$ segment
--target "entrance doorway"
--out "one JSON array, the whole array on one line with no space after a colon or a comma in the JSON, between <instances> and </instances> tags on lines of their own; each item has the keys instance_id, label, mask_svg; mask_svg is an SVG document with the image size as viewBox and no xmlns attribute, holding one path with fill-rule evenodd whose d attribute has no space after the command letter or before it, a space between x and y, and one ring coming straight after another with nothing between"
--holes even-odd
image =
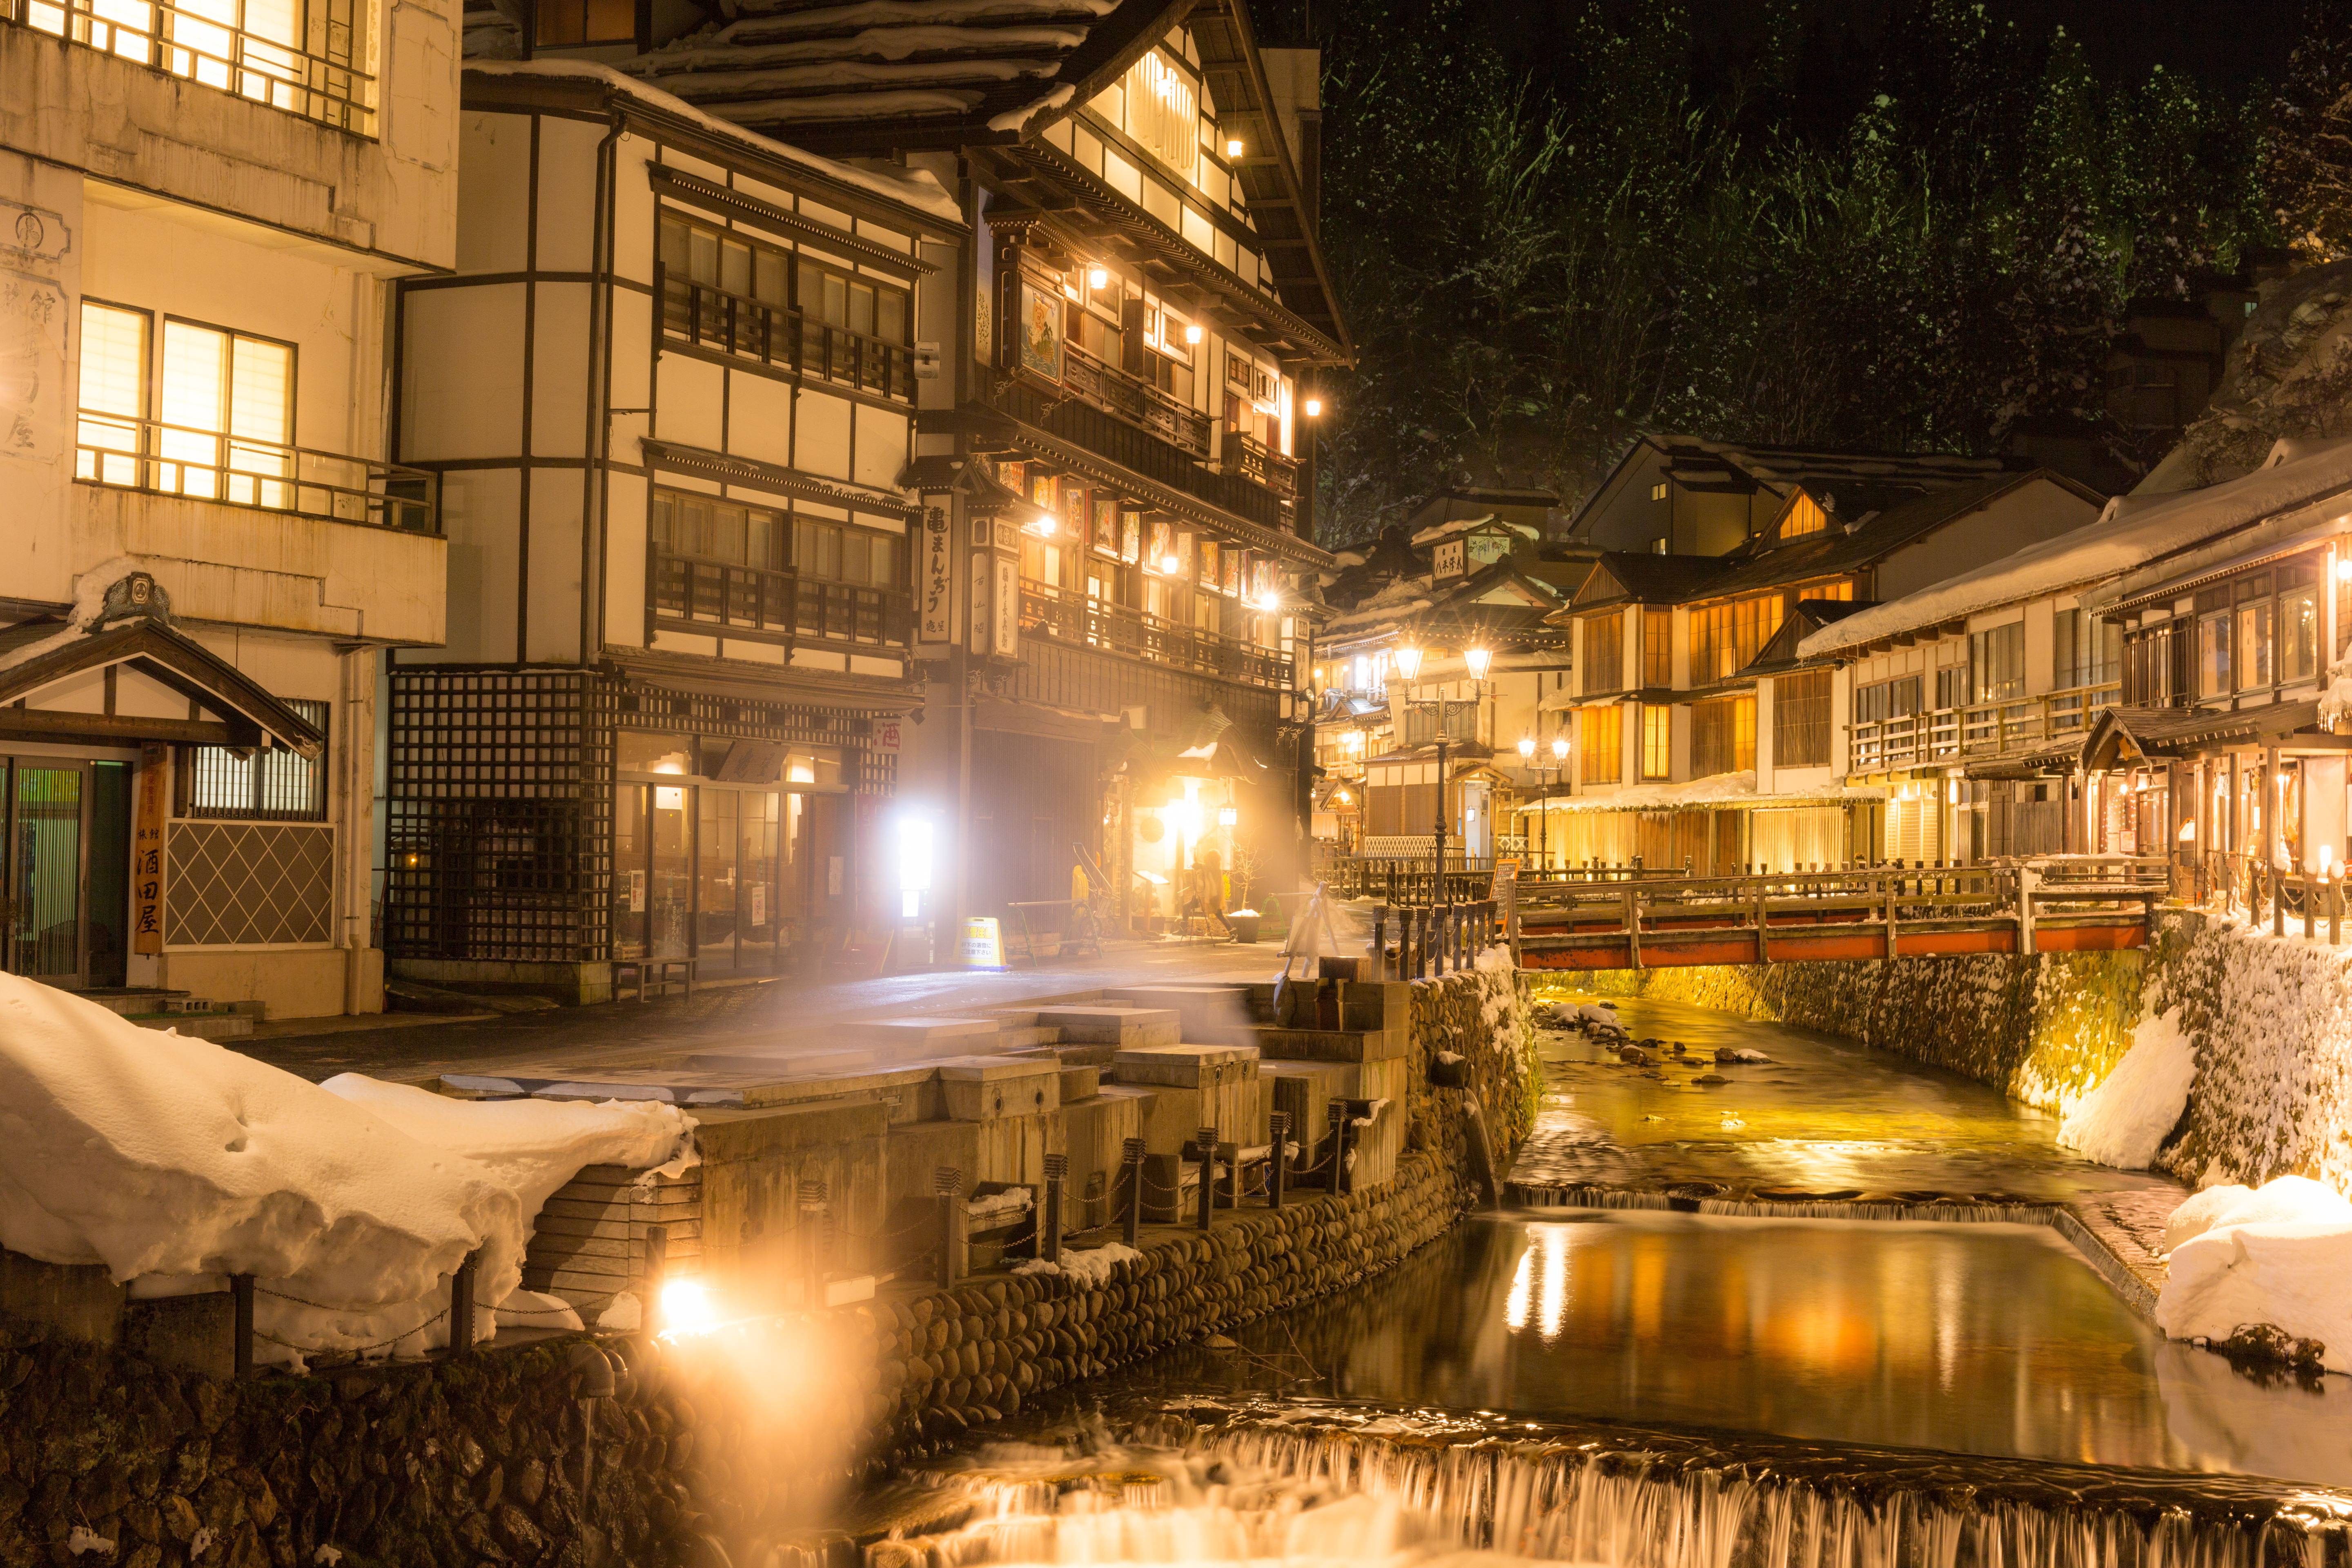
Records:
<instances>
[{"instance_id":1,"label":"entrance doorway","mask_svg":"<svg viewBox=\"0 0 2352 1568\"><path fill-rule=\"evenodd\" d=\"M86 761L33 756L0 756L0 969L70 988L120 986L126 981L131 764L125 762Z\"/></svg>"},{"instance_id":2,"label":"entrance doorway","mask_svg":"<svg viewBox=\"0 0 2352 1568\"><path fill-rule=\"evenodd\" d=\"M835 795L703 784L623 784L616 786L614 956L697 956L705 974L778 973L793 963L793 951L827 941L845 902L843 841L844 798Z\"/></svg>"}]
</instances>

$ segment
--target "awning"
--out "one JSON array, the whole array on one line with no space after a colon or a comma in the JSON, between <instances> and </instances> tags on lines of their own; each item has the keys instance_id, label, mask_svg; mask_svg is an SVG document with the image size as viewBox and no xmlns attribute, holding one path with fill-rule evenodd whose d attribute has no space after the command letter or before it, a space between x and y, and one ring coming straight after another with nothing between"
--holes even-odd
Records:
<instances>
[{"instance_id":1,"label":"awning","mask_svg":"<svg viewBox=\"0 0 2352 1568\"><path fill-rule=\"evenodd\" d=\"M2315 750L2352 749L2352 737L2336 735L2319 718L2317 699L2295 702L2266 704L2235 710L2158 707L2111 708L2103 710L2092 726L2079 752L2080 763L2089 771L2100 771L2153 761L2188 759L2217 747L2280 744Z\"/></svg>"},{"instance_id":2,"label":"awning","mask_svg":"<svg viewBox=\"0 0 2352 1568\"><path fill-rule=\"evenodd\" d=\"M62 617L44 617L12 627L0 642L0 710L77 676L117 667L129 668L185 698L213 718L209 721L156 720L48 710L18 710L0 715L0 728L26 734L35 725L59 736L100 733L128 742L147 739L216 743L252 750L274 743L315 759L321 752L325 736L317 727L242 671L157 617L135 613L129 618L87 625Z\"/></svg>"}]
</instances>

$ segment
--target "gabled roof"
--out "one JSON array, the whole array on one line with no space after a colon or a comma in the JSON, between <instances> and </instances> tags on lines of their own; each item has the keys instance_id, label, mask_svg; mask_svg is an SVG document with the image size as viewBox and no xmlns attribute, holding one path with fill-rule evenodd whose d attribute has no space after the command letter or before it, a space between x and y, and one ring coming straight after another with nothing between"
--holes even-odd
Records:
<instances>
[{"instance_id":1,"label":"gabled roof","mask_svg":"<svg viewBox=\"0 0 2352 1568\"><path fill-rule=\"evenodd\" d=\"M1582 533L1596 511L1650 455L1659 456L1674 481L1691 489L1746 494L1765 490L1785 499L1802 487L1838 518L1858 519L1927 491L1981 479L2022 466L2013 458L1973 458L1947 454L1873 452L1717 441L1691 436L1653 432L1639 435L1606 479L1591 494L1570 527L1570 538Z\"/></svg>"},{"instance_id":2,"label":"gabled roof","mask_svg":"<svg viewBox=\"0 0 2352 1568\"><path fill-rule=\"evenodd\" d=\"M1499 640L1519 643L1555 641L1545 626L1559 602L1558 588L1518 569L1505 558L1437 589L1425 588L1415 579L1400 578L1349 612L1333 616L1323 636L1335 644L1410 623L1441 637L1473 628Z\"/></svg>"},{"instance_id":3,"label":"gabled roof","mask_svg":"<svg viewBox=\"0 0 2352 1568\"><path fill-rule=\"evenodd\" d=\"M1738 673L1742 679L1792 670L1806 663L1798 650L1803 639L1824 626L1834 624L1861 610L1874 606L1875 601L1800 600L1793 612L1784 617L1780 627L1748 665Z\"/></svg>"}]
</instances>

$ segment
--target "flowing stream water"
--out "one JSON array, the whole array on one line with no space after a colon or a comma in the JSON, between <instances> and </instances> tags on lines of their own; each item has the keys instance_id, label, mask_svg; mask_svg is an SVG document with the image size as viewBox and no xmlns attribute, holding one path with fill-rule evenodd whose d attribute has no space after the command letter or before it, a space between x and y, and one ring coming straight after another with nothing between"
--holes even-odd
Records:
<instances>
[{"instance_id":1,"label":"flowing stream water","mask_svg":"<svg viewBox=\"0 0 2352 1568\"><path fill-rule=\"evenodd\" d=\"M1252 1323L1225 1342L1190 1346L1040 1403L993 1440L916 1478L892 1503L899 1537L868 1549L875 1568L957 1563L1418 1563L1506 1557L1680 1568L2352 1568L2352 1379L2247 1375L2207 1350L2164 1341L2054 1232L2042 1226L1748 1217L1622 1209L1523 1208L1472 1217L1443 1241L1345 1297ZM1911 1117L1956 1092L1944 1081L1916 1086L1874 1060ZM1741 1024L1741 1039L1802 1060L1808 1041ZM1607 1121L1639 1128L1644 1113L1613 1083L1601 1095ZM1590 1058L1553 1049L1547 1071L1558 1100ZM1846 1074L1835 1115L1864 1119Z\"/></svg>"}]
</instances>

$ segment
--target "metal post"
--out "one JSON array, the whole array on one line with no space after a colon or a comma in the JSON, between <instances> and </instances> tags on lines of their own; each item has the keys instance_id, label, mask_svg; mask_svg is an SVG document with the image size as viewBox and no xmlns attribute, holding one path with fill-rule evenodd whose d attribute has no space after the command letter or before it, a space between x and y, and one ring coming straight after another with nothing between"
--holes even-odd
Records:
<instances>
[{"instance_id":1,"label":"metal post","mask_svg":"<svg viewBox=\"0 0 2352 1568\"><path fill-rule=\"evenodd\" d=\"M1346 1192L1344 1149L1347 1121L1345 1102L1335 1099L1328 1103L1328 1155L1331 1164L1328 1190L1336 1195Z\"/></svg>"},{"instance_id":2,"label":"metal post","mask_svg":"<svg viewBox=\"0 0 2352 1568\"><path fill-rule=\"evenodd\" d=\"M448 1349L452 1354L464 1353L471 1349L475 1339L476 1289L479 1254L478 1250L468 1252L452 1275Z\"/></svg>"},{"instance_id":3,"label":"metal post","mask_svg":"<svg viewBox=\"0 0 2352 1568\"><path fill-rule=\"evenodd\" d=\"M1372 917L1373 936L1372 944L1373 971L1376 978L1386 978L1388 974L1386 951L1386 933L1389 908L1385 903L1375 905Z\"/></svg>"},{"instance_id":4,"label":"metal post","mask_svg":"<svg viewBox=\"0 0 2352 1568\"><path fill-rule=\"evenodd\" d=\"M1066 1154L1048 1153L1044 1158L1045 1185L1044 1215L1039 1234L1038 1257L1058 1265L1062 1253L1064 1195L1068 1163Z\"/></svg>"},{"instance_id":5,"label":"metal post","mask_svg":"<svg viewBox=\"0 0 2352 1568\"><path fill-rule=\"evenodd\" d=\"M1123 1158L1129 1186L1122 1223L1122 1241L1130 1248L1138 1247L1141 1219L1144 1174L1145 1143L1141 1138L1129 1137L1123 1141Z\"/></svg>"},{"instance_id":6,"label":"metal post","mask_svg":"<svg viewBox=\"0 0 2352 1568\"><path fill-rule=\"evenodd\" d=\"M1445 864L1444 858L1447 831L1447 742L1444 733L1444 710L1442 700L1438 707L1437 773L1438 796L1433 842L1436 877L1431 903L1435 904L1443 900Z\"/></svg>"},{"instance_id":7,"label":"metal post","mask_svg":"<svg viewBox=\"0 0 2352 1568\"><path fill-rule=\"evenodd\" d=\"M1278 1210L1282 1205L1286 1169L1289 1121L1287 1113L1276 1111L1268 1113L1271 1142L1267 1186L1268 1207Z\"/></svg>"},{"instance_id":8,"label":"metal post","mask_svg":"<svg viewBox=\"0 0 2352 1568\"><path fill-rule=\"evenodd\" d=\"M233 1373L237 1378L250 1377L253 1370L255 1277L248 1273L230 1276L233 1324Z\"/></svg>"},{"instance_id":9,"label":"metal post","mask_svg":"<svg viewBox=\"0 0 2352 1568\"><path fill-rule=\"evenodd\" d=\"M941 1289L951 1288L958 1279L960 1257L965 1244L964 1222L967 1216L961 1194L963 1178L960 1169L942 1166L935 1169L934 1184L940 1227L938 1280Z\"/></svg>"},{"instance_id":10,"label":"metal post","mask_svg":"<svg viewBox=\"0 0 2352 1568\"><path fill-rule=\"evenodd\" d=\"M821 1240L818 1219L828 1195L824 1181L806 1178L799 1184L797 1225L801 1234L800 1240L803 1305L811 1309L821 1305L823 1266L820 1251Z\"/></svg>"},{"instance_id":11,"label":"metal post","mask_svg":"<svg viewBox=\"0 0 2352 1568\"><path fill-rule=\"evenodd\" d=\"M1199 1163L1198 1204L1197 1226L1200 1230L1206 1232L1212 1228L1214 1195L1214 1173L1217 1155L1217 1130L1213 1127L1202 1127L1196 1131L1195 1139Z\"/></svg>"}]
</instances>

